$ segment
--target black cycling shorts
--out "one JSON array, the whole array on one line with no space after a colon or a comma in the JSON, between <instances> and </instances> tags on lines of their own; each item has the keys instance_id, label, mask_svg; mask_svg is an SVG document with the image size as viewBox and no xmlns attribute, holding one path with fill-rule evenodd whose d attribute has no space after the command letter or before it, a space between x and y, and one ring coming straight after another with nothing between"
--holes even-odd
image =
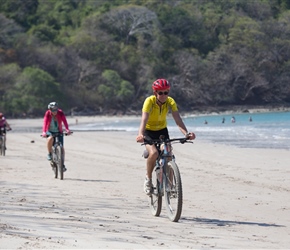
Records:
<instances>
[{"instance_id":1,"label":"black cycling shorts","mask_svg":"<svg viewBox=\"0 0 290 250\"><path fill-rule=\"evenodd\" d=\"M165 139L169 139L169 135L168 130L169 129L165 128L157 131L148 130L146 129L144 133L145 138L151 139L155 140L153 139L159 139L160 137L160 135L164 135L165 137Z\"/></svg>"},{"instance_id":2,"label":"black cycling shorts","mask_svg":"<svg viewBox=\"0 0 290 250\"><path fill-rule=\"evenodd\" d=\"M59 140L64 147L64 139L63 135L60 135L58 136ZM54 132L48 131L52 134L57 134Z\"/></svg>"}]
</instances>

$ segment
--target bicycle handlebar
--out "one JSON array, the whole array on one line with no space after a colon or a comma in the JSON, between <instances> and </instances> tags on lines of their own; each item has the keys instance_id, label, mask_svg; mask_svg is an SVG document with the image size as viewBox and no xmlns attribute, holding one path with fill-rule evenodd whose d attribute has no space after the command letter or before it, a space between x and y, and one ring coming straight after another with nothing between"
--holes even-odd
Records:
<instances>
[{"instance_id":1,"label":"bicycle handlebar","mask_svg":"<svg viewBox=\"0 0 290 250\"><path fill-rule=\"evenodd\" d=\"M7 129L9 128L6 129L5 127L1 127L0 130L3 131L1 130L6 130L6 132L13 130L12 129L12 128Z\"/></svg>"},{"instance_id":2,"label":"bicycle handlebar","mask_svg":"<svg viewBox=\"0 0 290 250\"><path fill-rule=\"evenodd\" d=\"M68 136L69 134L65 132L59 133L61 132L56 132L58 133L48 134L50 135L46 134L45 136L41 135L40 136L40 137L46 138L50 136L56 137L60 135L63 135ZM71 132L70 130L70 134L73 134L72 130Z\"/></svg>"},{"instance_id":3,"label":"bicycle handlebar","mask_svg":"<svg viewBox=\"0 0 290 250\"><path fill-rule=\"evenodd\" d=\"M144 139L144 143L140 144L142 145L140 146L148 144L152 145L155 144L167 143L177 141L181 143L181 144L188 143L194 143L188 139L190 138L184 137L180 138L166 139L162 138L162 137L161 135L159 139L150 139L145 137Z\"/></svg>"}]
</instances>

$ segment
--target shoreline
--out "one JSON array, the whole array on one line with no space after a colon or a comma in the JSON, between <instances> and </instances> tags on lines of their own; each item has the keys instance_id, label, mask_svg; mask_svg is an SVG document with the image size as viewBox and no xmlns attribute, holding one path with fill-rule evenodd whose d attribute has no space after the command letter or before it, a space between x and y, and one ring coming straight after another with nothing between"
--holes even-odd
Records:
<instances>
[{"instance_id":1,"label":"shoreline","mask_svg":"<svg viewBox=\"0 0 290 250\"><path fill-rule=\"evenodd\" d=\"M240 148L268 148L290 150L288 142L290 141L288 128L284 125L275 132L270 129L255 130L260 126L259 121L260 117L255 117L255 114L268 114L272 112L290 112L283 110L257 110L250 110L251 113L240 113L244 119L239 119L238 113L234 113L238 121L234 128L231 122L224 125L218 120L224 117L228 122L230 118L228 114L216 114L194 115L182 116L189 130L195 132L197 136L197 140L213 144L230 145ZM141 116L89 116L75 117L67 116L68 123L71 131L84 133L85 132L95 133L100 132L108 133L115 132L126 132L128 136L137 134L141 118ZM9 122L13 130L8 133L24 133L35 132L41 134L42 132L42 128L43 118L30 119L12 119ZM170 114L168 116L171 136L179 136L179 131L175 125ZM254 121L251 125L248 122L248 114L251 114ZM209 122L209 126L204 124L205 119ZM281 116L288 117L288 113ZM205 118L203 116L209 116ZM265 142L269 140L269 143Z\"/></svg>"},{"instance_id":2,"label":"shoreline","mask_svg":"<svg viewBox=\"0 0 290 250\"><path fill-rule=\"evenodd\" d=\"M269 108L265 107L248 107L238 106L236 107L228 110L226 109L218 109L210 108L210 112L186 112L186 116L197 116L216 115L224 115L243 114L247 113L250 114L266 113L277 112L290 112L290 107L283 107L285 106L277 107L273 107Z\"/></svg>"},{"instance_id":3,"label":"shoreline","mask_svg":"<svg viewBox=\"0 0 290 250\"><path fill-rule=\"evenodd\" d=\"M238 106L231 109L225 109L211 108L207 111L200 111L194 110L191 112L184 112L180 111L181 118L182 117L207 116L214 115L223 115L242 114L246 113L253 114L260 113L283 112L290 112L290 107L286 107L284 106L268 108L266 107L255 108L249 107ZM141 118L141 110L139 114L130 114L120 115L122 114L112 115L108 114L104 115L72 115L65 113L68 121L74 121L79 118L81 120L77 122L88 123L93 122L96 120L102 120L106 121L114 119L124 119L128 120L133 119L133 120ZM44 117L26 117L12 118L6 117L7 121L24 120L22 121L28 120L32 120L37 121L42 123Z\"/></svg>"}]
</instances>

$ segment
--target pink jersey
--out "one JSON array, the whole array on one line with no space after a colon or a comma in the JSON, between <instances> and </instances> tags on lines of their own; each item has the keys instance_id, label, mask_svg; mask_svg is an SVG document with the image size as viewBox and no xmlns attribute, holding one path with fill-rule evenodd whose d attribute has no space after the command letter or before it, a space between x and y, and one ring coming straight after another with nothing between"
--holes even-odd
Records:
<instances>
[{"instance_id":1,"label":"pink jersey","mask_svg":"<svg viewBox=\"0 0 290 250\"><path fill-rule=\"evenodd\" d=\"M5 117L2 117L2 119L0 119L0 127L4 127L6 125L6 121Z\"/></svg>"},{"instance_id":2,"label":"pink jersey","mask_svg":"<svg viewBox=\"0 0 290 250\"><path fill-rule=\"evenodd\" d=\"M59 132L62 132L62 124L64 125L67 130L69 130L68 124L65 116L62 110L60 109L58 109L56 116L58 122L58 126ZM52 115L50 110L47 110L44 116L43 125L43 131L44 133L48 131L49 131L50 124L52 119Z\"/></svg>"}]
</instances>

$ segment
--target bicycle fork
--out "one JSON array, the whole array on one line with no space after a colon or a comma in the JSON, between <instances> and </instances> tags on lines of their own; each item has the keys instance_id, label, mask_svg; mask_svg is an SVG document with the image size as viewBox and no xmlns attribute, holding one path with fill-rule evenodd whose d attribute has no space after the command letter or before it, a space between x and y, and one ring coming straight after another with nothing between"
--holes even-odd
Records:
<instances>
[{"instance_id":1,"label":"bicycle fork","mask_svg":"<svg viewBox=\"0 0 290 250\"><path fill-rule=\"evenodd\" d=\"M50 162L50 163L52 167L56 167L57 156L56 153L56 148L54 144L52 147L52 158Z\"/></svg>"},{"instance_id":2,"label":"bicycle fork","mask_svg":"<svg viewBox=\"0 0 290 250\"><path fill-rule=\"evenodd\" d=\"M57 154L57 149L58 145L60 148L60 152L59 152L61 155L62 151L62 145L56 144L53 146L53 152L54 152L53 156L54 156L53 160L56 162L58 162L60 155Z\"/></svg>"},{"instance_id":3,"label":"bicycle fork","mask_svg":"<svg viewBox=\"0 0 290 250\"><path fill-rule=\"evenodd\" d=\"M160 154L162 154L156 161L156 167L155 169L158 181L159 181L159 191L162 196L164 195L164 188L168 188L168 186L171 186L172 184L173 177L171 172L168 172L168 169L167 165L169 161L171 161L175 162L175 157L172 153L171 155L171 150L168 150L168 147L170 147L170 145L164 144L164 151ZM165 187L164 186L165 183Z\"/></svg>"}]
</instances>

